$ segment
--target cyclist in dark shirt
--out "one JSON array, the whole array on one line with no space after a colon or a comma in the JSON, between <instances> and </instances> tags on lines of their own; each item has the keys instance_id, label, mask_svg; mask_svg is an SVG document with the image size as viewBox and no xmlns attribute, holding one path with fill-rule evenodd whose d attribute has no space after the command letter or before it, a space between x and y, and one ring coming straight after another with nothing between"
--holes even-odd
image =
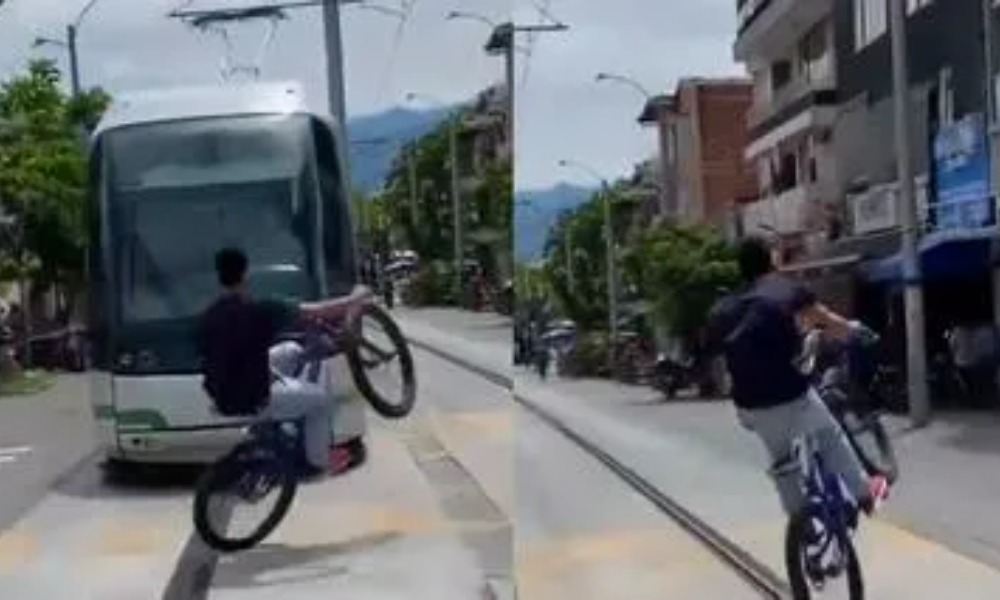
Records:
<instances>
[{"instance_id":1,"label":"cyclist in dark shirt","mask_svg":"<svg viewBox=\"0 0 1000 600\"><path fill-rule=\"evenodd\" d=\"M228 416L260 415L277 419L303 419L303 434L307 460L317 471L338 470L350 459L345 449L331 449L331 433L332 401L327 390L318 384L294 377L283 368L302 348L293 343L278 344L278 335L302 321L344 319L370 300L368 289L359 286L348 296L320 302L300 303L254 299L246 290L247 257L241 249L227 248L219 251L215 258L216 271L223 292L203 314L198 333L198 342L203 372L203 387L221 414ZM272 386L272 366L283 376Z\"/></svg>"},{"instance_id":2,"label":"cyclist in dark shirt","mask_svg":"<svg viewBox=\"0 0 1000 600\"><path fill-rule=\"evenodd\" d=\"M842 339L866 330L860 323L845 319L820 303L808 288L776 272L776 257L767 241L759 238L749 238L742 241L738 250L739 270L746 286L741 291L721 300L710 313L707 335L711 349L724 355L732 382L732 394L741 424L756 433L762 440L774 464L772 471L784 509L791 515L801 504L801 489L795 477L782 477L787 472L781 464L789 455L793 439L802 434L811 434L816 440L829 467L840 474L866 512L871 512L888 493L888 483L882 476L868 477L843 432L796 364L802 350L802 332L817 328Z\"/></svg>"}]
</instances>

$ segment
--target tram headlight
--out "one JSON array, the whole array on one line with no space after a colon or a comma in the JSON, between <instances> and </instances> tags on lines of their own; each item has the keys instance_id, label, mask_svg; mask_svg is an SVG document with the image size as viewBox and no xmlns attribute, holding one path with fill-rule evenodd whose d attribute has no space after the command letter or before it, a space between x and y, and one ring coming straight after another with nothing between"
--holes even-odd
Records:
<instances>
[{"instance_id":1,"label":"tram headlight","mask_svg":"<svg viewBox=\"0 0 1000 600\"><path fill-rule=\"evenodd\" d=\"M117 361L119 368L126 369L132 369L135 363L135 359L133 355L128 352L124 352L118 356Z\"/></svg>"}]
</instances>

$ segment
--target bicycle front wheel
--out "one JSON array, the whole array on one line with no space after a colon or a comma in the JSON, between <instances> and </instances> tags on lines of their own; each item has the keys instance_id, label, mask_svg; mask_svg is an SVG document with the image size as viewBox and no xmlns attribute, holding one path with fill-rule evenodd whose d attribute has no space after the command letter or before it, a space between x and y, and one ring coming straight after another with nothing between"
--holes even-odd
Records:
<instances>
[{"instance_id":1,"label":"bicycle front wheel","mask_svg":"<svg viewBox=\"0 0 1000 600\"><path fill-rule=\"evenodd\" d=\"M416 382L414 361L408 342L397 324L386 311L373 304L368 306L355 322L352 334L353 342L347 353L348 363L356 386L375 411L384 417L393 419L405 417L413 410L416 398ZM396 388L389 393L379 392L373 381L372 372L377 368L389 366L398 361L400 382L386 382ZM367 334L381 332L392 347L387 349L384 344L373 341ZM380 383L385 383L386 373L381 371L377 376ZM364 323L370 319L370 327Z\"/></svg>"},{"instance_id":2,"label":"bicycle front wheel","mask_svg":"<svg viewBox=\"0 0 1000 600\"><path fill-rule=\"evenodd\" d=\"M828 580L843 575L846 579L849 600L864 600L864 585L860 566L854 546L847 534L839 535L828 531L815 506L808 505L790 519L786 530L785 541L785 563L793 600L812 600L812 589L824 589ZM831 552L835 556L830 563Z\"/></svg>"},{"instance_id":3,"label":"bicycle front wheel","mask_svg":"<svg viewBox=\"0 0 1000 600\"><path fill-rule=\"evenodd\" d=\"M287 514L297 489L297 474L292 463L271 449L250 442L241 445L207 469L197 486L194 501L194 526L202 540L211 547L222 552L235 552L252 548L269 535ZM257 508L264 504L263 516L243 534L236 530L243 506ZM270 508L266 508L266 499L273 494L275 498Z\"/></svg>"}]
</instances>

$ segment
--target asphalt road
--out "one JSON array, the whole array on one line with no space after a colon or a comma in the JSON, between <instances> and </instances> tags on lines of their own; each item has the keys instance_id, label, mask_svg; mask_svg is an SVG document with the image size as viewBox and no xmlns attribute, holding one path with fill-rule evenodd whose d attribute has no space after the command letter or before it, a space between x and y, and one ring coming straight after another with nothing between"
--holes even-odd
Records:
<instances>
[{"instance_id":1,"label":"asphalt road","mask_svg":"<svg viewBox=\"0 0 1000 600\"><path fill-rule=\"evenodd\" d=\"M0 531L6 529L43 497L59 476L81 463L94 449L91 414L85 375L72 375L60 379L53 388L37 396L0 398L0 508Z\"/></svg>"}]
</instances>

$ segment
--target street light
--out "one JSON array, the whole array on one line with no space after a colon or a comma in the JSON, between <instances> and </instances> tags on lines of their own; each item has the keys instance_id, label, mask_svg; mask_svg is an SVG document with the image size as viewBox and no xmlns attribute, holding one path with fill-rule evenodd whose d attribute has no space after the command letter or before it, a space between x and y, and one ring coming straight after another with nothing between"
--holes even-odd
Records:
<instances>
[{"instance_id":1,"label":"street light","mask_svg":"<svg viewBox=\"0 0 1000 600\"><path fill-rule=\"evenodd\" d=\"M660 200L660 213L672 215L676 212L676 207L671 206L669 191L669 174L672 169L672 165L670 161L669 139L663 127L659 125L659 119L657 119L658 131L660 174L659 201ZM633 78L620 74L605 72L600 72L595 77L595 82L609 82L622 84L631 88L643 96L646 107L650 104L654 97L651 92Z\"/></svg>"},{"instance_id":2,"label":"street light","mask_svg":"<svg viewBox=\"0 0 1000 600\"><path fill-rule=\"evenodd\" d=\"M458 135L459 119L452 117L449 124L449 145L450 183L452 202L454 238L454 253L455 267L454 281L456 297L456 301L460 301L462 290L463 280L462 273L464 265L463 240L463 222L462 205L459 193L458 158ZM407 102L423 99L428 100L434 104L445 105L434 97L421 93L409 92L404 96Z\"/></svg>"},{"instance_id":3,"label":"street light","mask_svg":"<svg viewBox=\"0 0 1000 600\"><path fill-rule=\"evenodd\" d=\"M616 82L624 84L638 91L647 101L652 98L652 94L636 80L626 76L607 72L600 72L595 77L595 82Z\"/></svg>"},{"instance_id":4,"label":"street light","mask_svg":"<svg viewBox=\"0 0 1000 600\"><path fill-rule=\"evenodd\" d=\"M589 165L575 160L563 159L557 162L560 167L567 168L575 168L586 173L599 181L601 186L602 205L603 209L607 262L607 289L609 312L608 316L609 332L611 340L608 350L609 367L613 370L616 353L614 348L618 338L617 278L615 254L615 246L612 223L611 200L611 189L608 181Z\"/></svg>"},{"instance_id":5,"label":"street light","mask_svg":"<svg viewBox=\"0 0 1000 600\"><path fill-rule=\"evenodd\" d=\"M73 97L79 96L81 89L78 60L77 39L78 31L86 16L94 7L98 0L89 0L71 23L66 26L66 38L62 40L39 36L35 38L32 46L36 48L47 44L62 47L68 51L70 67L71 88Z\"/></svg>"}]
</instances>

